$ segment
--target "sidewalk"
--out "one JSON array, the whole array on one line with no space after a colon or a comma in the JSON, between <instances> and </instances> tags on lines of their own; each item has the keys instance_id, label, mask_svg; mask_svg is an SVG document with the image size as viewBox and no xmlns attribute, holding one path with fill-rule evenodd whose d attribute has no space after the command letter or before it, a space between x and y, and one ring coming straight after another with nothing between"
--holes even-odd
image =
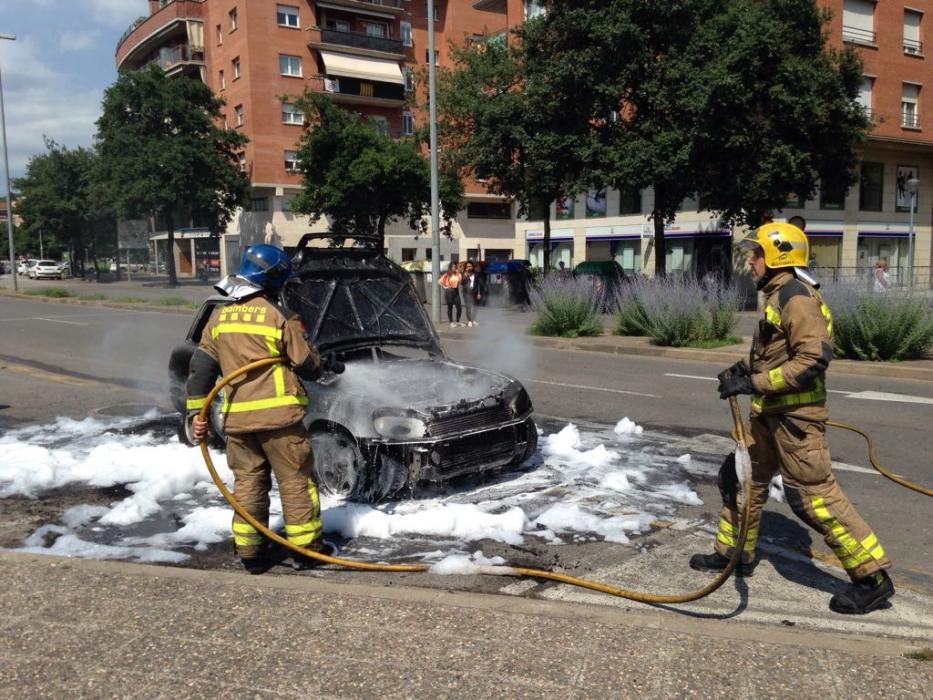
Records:
<instances>
[{"instance_id":1,"label":"sidewalk","mask_svg":"<svg viewBox=\"0 0 933 700\"><path fill-rule=\"evenodd\" d=\"M491 595L384 586L341 583L339 571L287 576L263 576L0 552L6 583L0 591L2 639L0 643L0 694L6 697L119 697L123 698L254 697L527 697L608 698L731 697L922 698L933 688L933 662L905 658L912 646L905 642L686 617L678 614Z\"/></svg>"}]
</instances>

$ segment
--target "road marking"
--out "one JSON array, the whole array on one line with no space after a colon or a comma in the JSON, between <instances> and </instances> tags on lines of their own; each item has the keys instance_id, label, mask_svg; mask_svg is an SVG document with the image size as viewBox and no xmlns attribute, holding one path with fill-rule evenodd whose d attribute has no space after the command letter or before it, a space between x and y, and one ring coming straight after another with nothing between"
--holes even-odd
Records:
<instances>
[{"instance_id":1,"label":"road marking","mask_svg":"<svg viewBox=\"0 0 933 700\"><path fill-rule=\"evenodd\" d=\"M41 317L35 317L35 320L47 321L48 322L68 324L71 325L88 326L89 324L81 322L70 321L66 320L49 318Z\"/></svg>"},{"instance_id":2,"label":"road marking","mask_svg":"<svg viewBox=\"0 0 933 700\"><path fill-rule=\"evenodd\" d=\"M92 387L96 382L66 375L49 372L33 367L11 363L2 363L0 368L14 372L25 374L40 380L50 381L80 387Z\"/></svg>"},{"instance_id":3,"label":"road marking","mask_svg":"<svg viewBox=\"0 0 933 700\"><path fill-rule=\"evenodd\" d=\"M612 393L652 398L661 398L660 395L601 387L564 383L550 381L531 379L520 379L525 383L535 383L554 386Z\"/></svg>"},{"instance_id":4,"label":"road marking","mask_svg":"<svg viewBox=\"0 0 933 700\"><path fill-rule=\"evenodd\" d=\"M854 472L858 473L871 474L880 476L880 473L874 469L835 461L831 461L831 465L833 470Z\"/></svg>"},{"instance_id":5,"label":"road marking","mask_svg":"<svg viewBox=\"0 0 933 700\"><path fill-rule=\"evenodd\" d=\"M861 391L863 392L850 393L848 398L857 399L881 401L898 402L924 404L933 404L933 398L884 392L868 391Z\"/></svg>"}]
</instances>

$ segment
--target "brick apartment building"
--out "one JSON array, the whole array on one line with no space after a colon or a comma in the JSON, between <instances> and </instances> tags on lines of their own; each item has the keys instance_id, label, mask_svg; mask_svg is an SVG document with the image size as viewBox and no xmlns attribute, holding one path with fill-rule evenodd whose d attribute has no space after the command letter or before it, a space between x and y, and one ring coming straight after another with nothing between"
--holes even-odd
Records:
<instances>
[{"instance_id":1,"label":"brick apartment building","mask_svg":"<svg viewBox=\"0 0 933 700\"><path fill-rule=\"evenodd\" d=\"M306 88L328 92L337 103L359 112L390 136L404 134L423 122L424 95L415 95L414 74L427 62L427 2L421 0L150 0L150 15L129 29L117 44L116 61L119 69L134 69L156 61L169 73L199 77L226 101L225 121L250 137L242 162L252 181L252 207L230 223L218 256L234 265L243 246L259 241L274 241L289 248L308 230L325 230L324 221L311 228L306 217L290 213L289 202L301 185L293 166L296 147L302 131L301 118L280 96L298 94ZM861 158L859 182L844 194L822 193L807 202L789 202L777 217L805 216L813 250L813 263L827 275L850 277L864 273L878 257L886 257L897 280L906 277L911 195L905 184L912 178L920 180L914 222L916 275L929 281L933 208L933 86L928 85L931 59L923 52L930 44L929 0L885 4L868 0L820 0L831 12L830 43L857 47L866 67L860 98L875 124ZM655 254L651 232L652 191L618 193L610 189L592 191L553 205L552 260L574 264L584 260L617 260L628 272L652 271ZM454 224L454 240L442 242L442 259L526 257L541 264L541 222L515 220L515 206L470 184L465 207ZM437 0L435 27L438 65L450 65L449 44L502 32L545 10L543 0ZM688 200L667 233L667 269L693 274L732 264L732 231L720 228L717 220ZM428 258L431 242L398 223L387 235L388 253L397 260ZM193 271L202 258L217 256L203 230L181 231L176 253L179 271Z\"/></svg>"},{"instance_id":2,"label":"brick apartment building","mask_svg":"<svg viewBox=\"0 0 933 700\"><path fill-rule=\"evenodd\" d=\"M427 2L407 0L149 0L149 16L135 23L119 41L116 53L117 69L131 71L156 61L169 73L200 78L225 100L226 125L242 131L250 140L240 160L252 183L252 207L235 217L222 239L220 252L204 230L184 229L177 234L176 257L179 274L189 274L219 256L227 267L235 265L242 247L258 241L272 241L287 247L294 246L304 232L327 229L323 220L311 228L306 217L293 215L288 204L300 188L300 177L295 169L296 148L302 132L302 117L283 96L300 94L305 88L329 93L337 104L361 113L378 129L392 136L408 134L425 118L417 105L426 101L415 93L415 73L427 60ZM477 190L468 194L468 205L455 225L454 240L442 242L442 258L453 259L470 255L512 257L516 233L510 203ZM449 43L505 30L505 15L476 9L471 1L436 2L436 48L439 65L449 61ZM431 241L400 224L388 232L388 253L397 260L428 258Z\"/></svg>"}]
</instances>

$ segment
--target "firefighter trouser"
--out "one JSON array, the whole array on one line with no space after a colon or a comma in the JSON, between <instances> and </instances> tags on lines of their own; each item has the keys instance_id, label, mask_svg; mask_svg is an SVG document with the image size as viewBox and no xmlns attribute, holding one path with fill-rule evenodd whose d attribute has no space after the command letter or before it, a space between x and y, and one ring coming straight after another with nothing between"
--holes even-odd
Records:
<instances>
[{"instance_id":1,"label":"firefighter trouser","mask_svg":"<svg viewBox=\"0 0 933 700\"><path fill-rule=\"evenodd\" d=\"M298 423L288 427L255 433L228 435L226 453L228 463L235 477L234 494L238 502L262 524L268 525L270 499L271 477L274 472L280 493L287 540L299 546L318 550L323 542L318 491L312 475L313 455L306 431ZM236 553L242 558L258 557L264 545L264 538L258 531L235 514L232 526Z\"/></svg>"},{"instance_id":2,"label":"firefighter trouser","mask_svg":"<svg viewBox=\"0 0 933 700\"><path fill-rule=\"evenodd\" d=\"M778 471L782 475L785 494L789 504L799 518L822 535L826 543L836 555L852 579L861 578L891 566L877 538L853 507L839 486L831 469L829 449L825 439L825 423L796 419L780 414L752 416L749 450L752 466L752 500L748 535L743 554L744 562L754 558L762 509L767 499L771 479ZM739 532L738 519L741 508L725 502L722 509L716 541L716 551L730 557Z\"/></svg>"}]
</instances>

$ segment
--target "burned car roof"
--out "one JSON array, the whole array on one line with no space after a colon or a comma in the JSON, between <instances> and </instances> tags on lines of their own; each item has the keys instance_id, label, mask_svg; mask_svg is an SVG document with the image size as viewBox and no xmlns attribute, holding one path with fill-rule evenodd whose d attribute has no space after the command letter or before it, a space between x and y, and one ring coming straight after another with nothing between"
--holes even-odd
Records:
<instances>
[{"instance_id":1,"label":"burned car roof","mask_svg":"<svg viewBox=\"0 0 933 700\"><path fill-rule=\"evenodd\" d=\"M372 246L356 247L307 247L309 241L323 236L307 233L302 239L292 262L296 271L283 290L283 298L286 306L301 316L310 340L322 353L343 352L382 346L406 346L420 348L435 354L443 354L437 334L417 295L408 272L384 256L380 250Z\"/></svg>"}]
</instances>

